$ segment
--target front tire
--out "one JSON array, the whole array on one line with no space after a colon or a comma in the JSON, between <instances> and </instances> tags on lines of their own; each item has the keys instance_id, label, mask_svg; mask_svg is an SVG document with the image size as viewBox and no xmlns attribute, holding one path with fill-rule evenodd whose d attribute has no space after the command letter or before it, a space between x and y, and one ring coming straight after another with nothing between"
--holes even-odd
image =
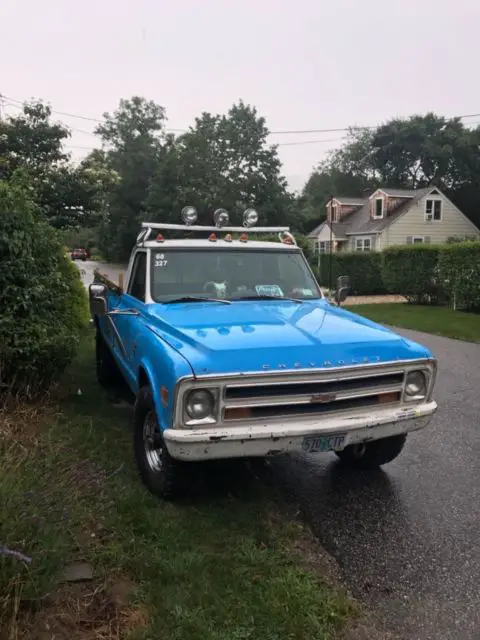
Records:
<instances>
[{"instance_id":1,"label":"front tire","mask_svg":"<svg viewBox=\"0 0 480 640\"><path fill-rule=\"evenodd\" d=\"M136 400L134 410L134 449L136 461L141 478L151 493L164 499L171 499L179 495L185 484L185 471L186 463L176 460L169 454L159 428L152 393L150 387L141 387Z\"/></svg>"},{"instance_id":2,"label":"front tire","mask_svg":"<svg viewBox=\"0 0 480 640\"><path fill-rule=\"evenodd\" d=\"M335 452L342 464L361 469L375 469L394 460L401 452L406 442L406 434L401 434L365 443L361 443L357 445L349 445L344 450Z\"/></svg>"}]
</instances>

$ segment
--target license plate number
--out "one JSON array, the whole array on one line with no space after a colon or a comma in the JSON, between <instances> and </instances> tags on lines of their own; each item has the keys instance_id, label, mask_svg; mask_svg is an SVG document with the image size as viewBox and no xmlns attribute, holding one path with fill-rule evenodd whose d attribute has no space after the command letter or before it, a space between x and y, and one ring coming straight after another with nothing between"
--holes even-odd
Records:
<instances>
[{"instance_id":1,"label":"license plate number","mask_svg":"<svg viewBox=\"0 0 480 640\"><path fill-rule=\"evenodd\" d=\"M302 446L303 451L307 453L311 453L324 452L343 448L345 438L345 434L335 434L337 435L321 436L308 436L304 438Z\"/></svg>"}]
</instances>

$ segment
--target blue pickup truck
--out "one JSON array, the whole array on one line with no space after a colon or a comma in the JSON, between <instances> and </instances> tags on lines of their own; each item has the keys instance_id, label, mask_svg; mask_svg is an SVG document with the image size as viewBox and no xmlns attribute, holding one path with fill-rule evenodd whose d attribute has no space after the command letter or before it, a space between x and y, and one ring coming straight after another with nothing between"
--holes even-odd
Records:
<instances>
[{"instance_id":1,"label":"blue pickup truck","mask_svg":"<svg viewBox=\"0 0 480 640\"><path fill-rule=\"evenodd\" d=\"M330 302L324 296L306 260L287 227L256 227L258 216L253 209L246 210L243 227L230 227L226 210L216 210L212 227L196 226L196 210L187 206L182 212L183 225L143 223L130 259L124 287L98 274L90 287L90 305L96 328L97 374L101 385L109 386L121 375L136 397L134 412L134 450L141 477L152 492L167 499L174 496L184 485L190 463L220 458L267 457L293 451L311 455L334 450L341 463L360 468L374 468L392 461L402 450L408 433L428 425L438 406L432 398L437 366L435 358L426 348L364 318L340 308L347 292L341 287ZM278 241L251 240L257 234L278 234ZM165 238L172 230L178 238Z\"/></svg>"}]
</instances>

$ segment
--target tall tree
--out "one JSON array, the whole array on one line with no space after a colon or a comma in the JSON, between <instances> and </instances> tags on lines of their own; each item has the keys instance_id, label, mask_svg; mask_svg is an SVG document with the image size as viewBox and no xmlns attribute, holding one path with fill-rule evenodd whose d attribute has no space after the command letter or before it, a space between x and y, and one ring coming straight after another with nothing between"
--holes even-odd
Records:
<instances>
[{"instance_id":1,"label":"tall tree","mask_svg":"<svg viewBox=\"0 0 480 640\"><path fill-rule=\"evenodd\" d=\"M88 172L82 165L78 168L72 167L69 154L65 152L64 143L70 136L70 132L63 124L51 122L51 108L41 102L24 103L21 114L0 122L0 178L9 181L19 169L23 174L28 173L30 187L35 193L34 197L37 205L37 212L56 228L62 228L90 224L95 221L98 211L98 176Z\"/></svg>"},{"instance_id":2,"label":"tall tree","mask_svg":"<svg viewBox=\"0 0 480 640\"><path fill-rule=\"evenodd\" d=\"M276 148L267 144L268 131L264 118L258 116L256 109L240 101L230 109L227 115L215 115L203 113L188 132L177 139L160 165L150 193L148 206L152 214L164 213L166 203L171 203L171 210L179 211L186 204L193 204L199 212L200 221L210 223L213 211L219 207L225 207L239 223L241 211L250 206L257 208L263 221L283 223L292 215L292 198L287 191L286 180L280 173L281 164ZM173 200L167 195L173 180L177 181Z\"/></svg>"},{"instance_id":3,"label":"tall tree","mask_svg":"<svg viewBox=\"0 0 480 640\"><path fill-rule=\"evenodd\" d=\"M117 174L118 178L110 193L109 200L109 217L103 227L102 238L102 249L108 258L122 260L128 259L131 248L139 229L139 224L145 216L145 205L151 182L157 168L165 138L164 133L165 112L163 107L136 95L129 100L121 100L119 107L113 114L104 113L104 122L97 127L96 133L101 136L105 148L107 165Z\"/></svg>"}]
</instances>

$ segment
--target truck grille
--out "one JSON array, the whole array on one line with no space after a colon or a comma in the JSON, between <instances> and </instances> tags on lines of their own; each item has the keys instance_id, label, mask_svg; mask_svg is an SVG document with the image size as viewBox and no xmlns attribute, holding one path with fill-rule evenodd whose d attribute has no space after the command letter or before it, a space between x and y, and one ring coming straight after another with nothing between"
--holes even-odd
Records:
<instances>
[{"instance_id":1,"label":"truck grille","mask_svg":"<svg viewBox=\"0 0 480 640\"><path fill-rule=\"evenodd\" d=\"M327 372L309 378L305 376L298 380L279 381L263 383L259 381L228 383L224 389L223 405L224 410L223 418L225 422L249 419L262 419L300 416L305 417L367 408L380 404L400 404L404 381L404 371L381 372L377 370L355 375L350 372L340 378L338 371L329 376Z\"/></svg>"}]
</instances>

